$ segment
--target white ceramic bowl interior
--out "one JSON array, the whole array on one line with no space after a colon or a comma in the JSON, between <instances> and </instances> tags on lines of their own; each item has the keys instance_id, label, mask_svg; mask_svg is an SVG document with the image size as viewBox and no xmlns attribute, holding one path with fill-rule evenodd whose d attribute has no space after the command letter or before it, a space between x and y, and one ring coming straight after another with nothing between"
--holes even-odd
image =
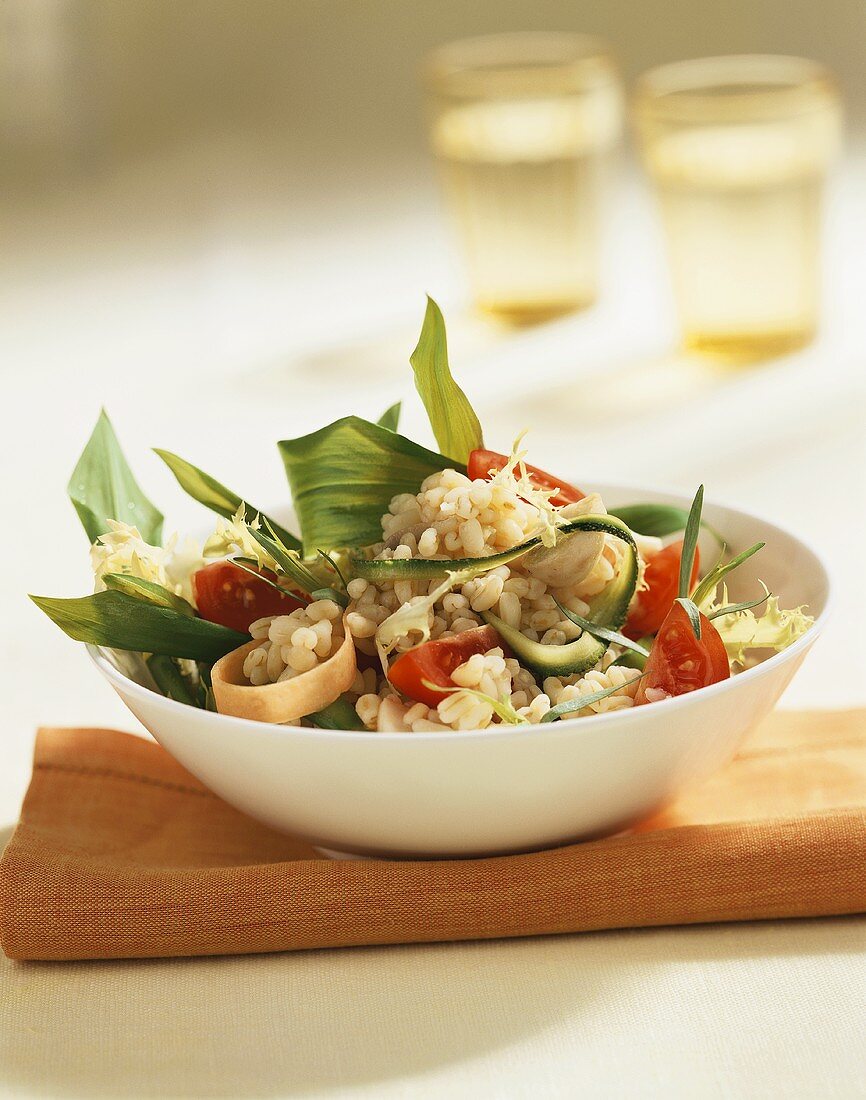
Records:
<instances>
[{"instance_id":1,"label":"white ceramic bowl interior","mask_svg":"<svg viewBox=\"0 0 866 1100\"><path fill-rule=\"evenodd\" d=\"M615 832L631 826L674 798L684 785L699 781L731 759L746 734L770 712L826 621L830 588L827 572L817 555L795 536L763 520L727 506L708 503L703 516L725 535L733 552L763 539L768 546L731 576L731 597L748 598L762 578L786 607L807 604L817 621L814 628L789 648L725 682L663 703L559 723L455 733L385 734L275 726L199 710L166 699L122 674L105 654L91 648L94 662L138 719L175 758L225 801L276 829L304 837L322 847L351 853L400 857L454 857L531 850ZM640 501L662 501L687 507L690 501L675 494L602 485L597 487L609 507ZM703 548L705 564L714 561L715 545L710 539Z\"/></svg>"}]
</instances>

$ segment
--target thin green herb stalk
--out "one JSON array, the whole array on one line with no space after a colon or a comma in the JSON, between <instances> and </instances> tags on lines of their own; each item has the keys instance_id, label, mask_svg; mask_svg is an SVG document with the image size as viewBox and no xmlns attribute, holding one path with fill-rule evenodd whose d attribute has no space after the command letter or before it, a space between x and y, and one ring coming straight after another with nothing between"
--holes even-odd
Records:
<instances>
[{"instance_id":1,"label":"thin green herb stalk","mask_svg":"<svg viewBox=\"0 0 866 1100\"><path fill-rule=\"evenodd\" d=\"M554 597L557 608L569 620L586 632L597 638L617 644L646 658L649 651L641 645L615 630L602 626L582 617L564 606Z\"/></svg>"},{"instance_id":2,"label":"thin green herb stalk","mask_svg":"<svg viewBox=\"0 0 866 1100\"><path fill-rule=\"evenodd\" d=\"M773 594L765 586L765 594L761 597L753 600L725 606L717 609L706 617L711 621L715 619L726 615L738 613L752 609L767 601Z\"/></svg>"},{"instance_id":3,"label":"thin green herb stalk","mask_svg":"<svg viewBox=\"0 0 866 1100\"><path fill-rule=\"evenodd\" d=\"M695 603L689 597L677 597L675 602L681 605L687 614L690 624L696 639L700 641L702 633L701 614Z\"/></svg>"},{"instance_id":4,"label":"thin green herb stalk","mask_svg":"<svg viewBox=\"0 0 866 1100\"><path fill-rule=\"evenodd\" d=\"M766 544L760 541L739 554L726 564L717 564L696 587L692 595L694 602L699 606L713 593L721 581L730 573L763 548Z\"/></svg>"},{"instance_id":5,"label":"thin green herb stalk","mask_svg":"<svg viewBox=\"0 0 866 1100\"><path fill-rule=\"evenodd\" d=\"M691 578L700 530L704 488L702 484L697 491L690 509L684 533L680 564L678 590L678 596L683 599L688 597L691 584Z\"/></svg>"},{"instance_id":6,"label":"thin green herb stalk","mask_svg":"<svg viewBox=\"0 0 866 1100\"><path fill-rule=\"evenodd\" d=\"M541 719L542 723L553 722L568 714L579 712L592 704L608 697L643 678L643 674L633 678L624 684L595 692L558 704L550 709Z\"/></svg>"}]
</instances>

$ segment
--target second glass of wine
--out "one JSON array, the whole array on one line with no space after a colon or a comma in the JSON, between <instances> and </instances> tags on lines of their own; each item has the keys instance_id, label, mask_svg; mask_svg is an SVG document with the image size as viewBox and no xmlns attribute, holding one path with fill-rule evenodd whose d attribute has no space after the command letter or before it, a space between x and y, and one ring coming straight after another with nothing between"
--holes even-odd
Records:
<instances>
[{"instance_id":1,"label":"second glass of wine","mask_svg":"<svg viewBox=\"0 0 866 1100\"><path fill-rule=\"evenodd\" d=\"M602 42L585 36L559 33L498 35L455 43L435 51L428 60L427 83L430 98L432 143L441 171L445 194L462 241L475 300L481 310L515 324L533 324L589 306L598 294L600 206L609 159L621 135L622 95L618 74Z\"/></svg>"}]
</instances>

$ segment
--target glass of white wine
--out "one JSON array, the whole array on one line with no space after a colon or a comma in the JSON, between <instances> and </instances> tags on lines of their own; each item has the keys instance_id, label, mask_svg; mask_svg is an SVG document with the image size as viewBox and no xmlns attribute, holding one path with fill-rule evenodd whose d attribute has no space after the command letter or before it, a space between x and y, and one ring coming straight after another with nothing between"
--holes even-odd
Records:
<instances>
[{"instance_id":1,"label":"glass of white wine","mask_svg":"<svg viewBox=\"0 0 866 1100\"><path fill-rule=\"evenodd\" d=\"M822 193L827 171L840 143L842 108L833 77L816 62L785 56L742 55L672 63L647 72L638 82L635 99L635 119L645 162L659 196L685 347L734 362L756 360L796 350L812 341L818 322Z\"/></svg>"},{"instance_id":2,"label":"glass of white wine","mask_svg":"<svg viewBox=\"0 0 866 1100\"><path fill-rule=\"evenodd\" d=\"M556 33L498 35L452 43L429 55L426 73L431 112L431 140L441 171L445 194L462 240L474 295L480 310L514 323L534 323L589 306L597 297L600 207L607 164L622 130L622 93L618 74L602 42L586 36Z\"/></svg>"}]
</instances>

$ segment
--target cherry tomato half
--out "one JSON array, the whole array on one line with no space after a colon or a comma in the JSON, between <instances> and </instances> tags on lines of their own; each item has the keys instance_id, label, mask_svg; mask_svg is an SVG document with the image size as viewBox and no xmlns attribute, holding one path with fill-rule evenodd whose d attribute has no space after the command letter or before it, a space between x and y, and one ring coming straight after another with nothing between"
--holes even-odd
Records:
<instances>
[{"instance_id":1,"label":"cherry tomato half","mask_svg":"<svg viewBox=\"0 0 866 1100\"><path fill-rule=\"evenodd\" d=\"M635 601L629 612L623 632L627 637L635 640L645 635L657 633L678 596L679 572L684 540L679 540L662 549L649 560L644 576L645 587L637 593ZM696 547L690 585L690 591L696 582L699 569L699 552Z\"/></svg>"},{"instance_id":2,"label":"cherry tomato half","mask_svg":"<svg viewBox=\"0 0 866 1100\"><path fill-rule=\"evenodd\" d=\"M450 638L429 641L421 644L401 655L390 667L388 677L393 686L410 698L434 708L446 697L444 693L434 691L424 685L425 680L441 687L455 687L451 675L458 667L476 653L484 653L503 644L497 632L492 626L487 625L464 631Z\"/></svg>"},{"instance_id":3,"label":"cherry tomato half","mask_svg":"<svg viewBox=\"0 0 866 1100\"><path fill-rule=\"evenodd\" d=\"M730 665L723 641L711 621L701 614L701 639L696 638L687 614L681 604L674 603L659 631L648 657L644 675L638 687L635 703L639 705L647 702L646 693L649 689L663 690L669 696L681 695L730 678Z\"/></svg>"},{"instance_id":4,"label":"cherry tomato half","mask_svg":"<svg viewBox=\"0 0 866 1100\"><path fill-rule=\"evenodd\" d=\"M537 488L557 491L549 500L555 506L562 506L582 500L587 495L572 485L538 468L527 464L526 468L531 480ZM508 456L485 449L476 449L470 453L467 465L467 472L470 479L488 479L490 475L503 469L508 464Z\"/></svg>"},{"instance_id":5,"label":"cherry tomato half","mask_svg":"<svg viewBox=\"0 0 866 1100\"><path fill-rule=\"evenodd\" d=\"M204 567L193 574L192 583L196 606L202 618L244 633L254 621L267 616L290 613L306 602L292 593L281 594L263 579L252 575L230 561L222 560ZM262 577L275 581L274 575L263 571Z\"/></svg>"}]
</instances>

